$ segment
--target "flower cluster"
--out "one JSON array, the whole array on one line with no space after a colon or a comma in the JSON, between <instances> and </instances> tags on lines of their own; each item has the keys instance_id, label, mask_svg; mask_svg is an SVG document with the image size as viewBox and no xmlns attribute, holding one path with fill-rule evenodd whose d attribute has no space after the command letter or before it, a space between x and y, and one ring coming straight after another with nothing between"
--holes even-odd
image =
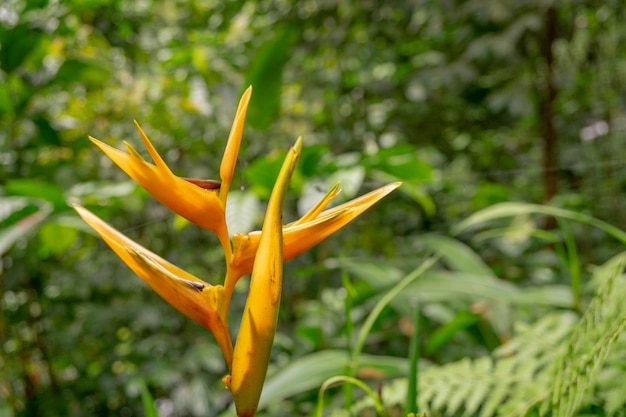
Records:
<instances>
[{"instance_id":1,"label":"flower cluster","mask_svg":"<svg viewBox=\"0 0 626 417\"><path fill-rule=\"evenodd\" d=\"M210 284L171 263L133 241L83 207L75 205L77 212L103 239L130 268L167 302L187 316L210 330L214 335L224 357L230 374L222 379L233 395L238 416L254 416L266 373L276 327L282 284L282 263L312 247L348 223L401 184L392 183L339 206L327 209L328 203L340 192L337 184L308 213L293 223L282 225L282 209L290 178L301 151L301 139L289 150L275 184L268 205L262 230L233 236L231 241L226 222L225 209L242 137L245 116L251 93L251 86L244 93L240 101L230 133L220 167L220 181L191 179L177 176L171 171L155 149L139 125L135 124L154 163L146 162L129 143L125 142L127 152L116 149L94 138L89 138L134 180L165 206L191 222L216 234L224 251L227 269L223 284ZM250 288L235 346L232 341L227 319L229 303L237 280L251 273Z\"/></svg>"}]
</instances>

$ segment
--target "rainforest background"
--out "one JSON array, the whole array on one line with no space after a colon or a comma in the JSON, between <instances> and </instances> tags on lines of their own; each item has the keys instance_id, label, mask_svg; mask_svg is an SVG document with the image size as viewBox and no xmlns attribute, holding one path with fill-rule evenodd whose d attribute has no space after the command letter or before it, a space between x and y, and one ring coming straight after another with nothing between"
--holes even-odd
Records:
<instances>
[{"instance_id":1,"label":"rainforest background","mask_svg":"<svg viewBox=\"0 0 626 417\"><path fill-rule=\"evenodd\" d=\"M229 221L233 232L258 229L284 151L301 135L305 148L288 196L284 220L294 220L340 179L342 202L388 181L403 180L404 185L338 234L287 264L279 327L260 416L309 416L318 402L317 391L326 378L343 373L359 328L382 295L433 255L439 261L385 306L365 340L363 360L353 374L381 392L390 415L400 415L406 395L410 339L416 337L420 349L419 410L434 415L521 415L539 411L554 375L550 363L573 363L586 384L567 415L625 415L626 342L610 320L621 320L625 310L613 301L625 294L619 276L607 292L602 284L622 270L609 261L624 251L626 184L626 11L621 1L481 0L345 1L4 0L0 10L0 416L148 416L141 399L155 404L160 416L229 416L230 397L219 380L226 370L211 334L172 309L147 287L80 221L67 202L78 201L148 248L207 281L217 284L225 269L217 238L168 212L120 171L86 138L89 134L119 148L124 139L141 148L132 120L137 119L169 165L180 176L215 179L238 98L247 85L254 86L233 190L229 198ZM326 415L373 415L371 405L358 389L333 388L326 393ZM594 296L607 308L592 327L614 329L593 337L579 329ZM240 284L232 307L236 327L248 284ZM604 341L604 347L575 345L573 336Z\"/></svg>"}]
</instances>

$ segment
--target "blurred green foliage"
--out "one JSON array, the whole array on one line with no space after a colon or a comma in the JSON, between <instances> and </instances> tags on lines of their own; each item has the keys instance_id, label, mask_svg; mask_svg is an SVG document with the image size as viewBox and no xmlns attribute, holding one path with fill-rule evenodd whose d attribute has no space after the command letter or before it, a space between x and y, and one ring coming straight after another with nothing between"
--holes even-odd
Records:
<instances>
[{"instance_id":1,"label":"blurred green foliage","mask_svg":"<svg viewBox=\"0 0 626 417\"><path fill-rule=\"evenodd\" d=\"M357 331L381 296L434 252L441 260L383 309L365 341L356 376L377 385L407 374L414 301L420 301L422 365L432 367L492 354L518 333L516 328L558 310L581 312L594 288L589 271L624 249L604 228L560 218L557 229L545 229L547 212L523 209L504 217L490 217L489 228L460 232L451 239L452 228L476 211L509 201L544 202L542 125L548 68L547 47L552 51L553 123L558 139L557 166L558 192L548 203L626 229L625 112L623 73L626 57L625 11L621 2L479 0L459 1L305 1L5 0L0 5L0 368L0 416L148 415L152 397L160 416L228 416L229 396L219 380L226 370L210 334L174 311L141 283L72 212L67 203L75 199L142 244L207 281L218 282L223 273L221 251L215 238L168 213L107 160L85 137L89 134L117 147L124 140L140 143L131 121L137 118L175 173L196 178L215 178L239 95L251 83L254 89L228 218L233 230L257 229L284 150L301 134L306 144L287 203L286 220L294 219L340 179L345 200L386 181L403 180L402 188L337 235L286 265L286 284L272 367L263 404L271 416L310 415L323 379L343 373ZM593 403L579 404L587 414L600 415L603 407L624 411L619 392L595 397ZM555 39L546 47L546 15L555 12ZM343 391L332 388L325 394L338 409ZM606 386L624 377L623 371L602 378ZM232 311L240 311L244 296L234 299Z\"/></svg>"}]
</instances>

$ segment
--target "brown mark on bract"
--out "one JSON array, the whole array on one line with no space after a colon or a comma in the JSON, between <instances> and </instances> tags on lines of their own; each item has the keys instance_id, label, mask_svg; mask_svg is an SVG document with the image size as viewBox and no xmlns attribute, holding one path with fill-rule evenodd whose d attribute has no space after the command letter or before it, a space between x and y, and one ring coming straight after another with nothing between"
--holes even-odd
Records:
<instances>
[{"instance_id":1,"label":"brown mark on bract","mask_svg":"<svg viewBox=\"0 0 626 417\"><path fill-rule=\"evenodd\" d=\"M190 178L183 178L184 180L193 184L201 188L209 190L219 190L221 186L221 182L216 180L212 180L210 179L206 180Z\"/></svg>"}]
</instances>

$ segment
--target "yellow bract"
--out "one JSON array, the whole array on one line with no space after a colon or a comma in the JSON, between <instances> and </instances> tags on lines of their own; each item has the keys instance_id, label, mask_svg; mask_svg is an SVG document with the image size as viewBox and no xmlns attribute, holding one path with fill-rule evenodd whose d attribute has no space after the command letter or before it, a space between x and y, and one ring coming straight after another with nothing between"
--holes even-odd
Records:
<instances>
[{"instance_id":1,"label":"yellow bract","mask_svg":"<svg viewBox=\"0 0 626 417\"><path fill-rule=\"evenodd\" d=\"M127 265L158 294L170 304L188 317L211 330L215 336L229 367L232 361L232 343L226 322L222 318L220 313L224 290L222 286L212 286L184 270L174 265L133 241L103 221L88 210L78 205L73 206L79 214L102 238Z\"/></svg>"},{"instance_id":2,"label":"yellow bract","mask_svg":"<svg viewBox=\"0 0 626 417\"><path fill-rule=\"evenodd\" d=\"M222 182L220 193L221 199L225 207L228 193L236 164L243 132L244 122L253 87L249 87L244 93L240 101L231 129L220 167L220 175Z\"/></svg>"},{"instance_id":3,"label":"yellow bract","mask_svg":"<svg viewBox=\"0 0 626 417\"><path fill-rule=\"evenodd\" d=\"M124 152L105 144L97 139L90 137L93 142L123 170L140 185L159 201L176 213L199 226L212 231L219 235L226 226L224 220L225 216L224 206L218 195L219 190L204 189L184 179L173 174L152 145L140 126L136 124L146 147L155 164L146 162L136 150L129 144L125 142L128 152Z\"/></svg>"},{"instance_id":4,"label":"yellow bract","mask_svg":"<svg viewBox=\"0 0 626 417\"><path fill-rule=\"evenodd\" d=\"M360 197L330 209L323 211L326 206L340 191L337 184L311 210L300 219L283 227L283 239L284 243L283 260L289 260L319 243L357 217L374 204L402 184L398 182L386 185ZM255 231L244 234L235 234L232 239L234 251L230 267L233 271L233 276L240 277L251 273L261 236L261 232ZM235 282L225 282L226 293L230 293Z\"/></svg>"},{"instance_id":5,"label":"yellow bract","mask_svg":"<svg viewBox=\"0 0 626 417\"><path fill-rule=\"evenodd\" d=\"M277 323L282 285L283 244L282 223L283 204L290 179L301 151L301 140L299 139L290 151L283 164L269 201L262 229L259 246L252 273L249 292L235 346L230 386L234 399L238 415L241 417L254 415L259 401L267 369Z\"/></svg>"},{"instance_id":6,"label":"yellow bract","mask_svg":"<svg viewBox=\"0 0 626 417\"><path fill-rule=\"evenodd\" d=\"M199 185L197 180L183 178L174 175L158 153L142 129L135 120L135 124L142 138L144 144L155 164L145 161L137 151L128 143L124 142L128 153L116 149L92 137L89 139L94 143L125 172L159 201L174 212L199 226L212 231L217 235L224 250L226 258L230 261L231 251L228 231L225 216L225 207L228 192L235 166L242 136L245 116L251 93L251 86L242 95L231 130L220 169L222 182L219 189L208 189Z\"/></svg>"}]
</instances>

